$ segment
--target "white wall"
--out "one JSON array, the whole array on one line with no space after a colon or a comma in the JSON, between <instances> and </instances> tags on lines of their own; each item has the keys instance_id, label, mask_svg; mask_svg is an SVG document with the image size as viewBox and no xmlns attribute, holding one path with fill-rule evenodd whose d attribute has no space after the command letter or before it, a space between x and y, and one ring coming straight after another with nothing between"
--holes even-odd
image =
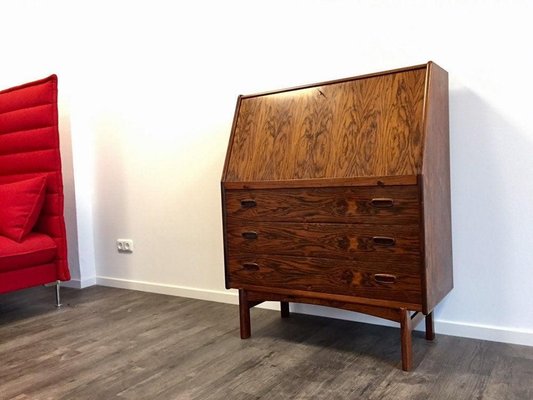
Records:
<instances>
[{"instance_id":1,"label":"white wall","mask_svg":"<svg viewBox=\"0 0 533 400\"><path fill-rule=\"evenodd\" d=\"M54 72L59 74L63 116L71 128L77 216L69 214L71 228L78 224L80 287L92 282L232 302L236 298L224 290L219 183L237 95L322 81L433 61L447 69L450 75L452 194L455 289L437 309L437 331L533 345L533 206L533 116L528 95L533 85L530 45L532 8L527 1L267 1L139 1L43 2L36 1L0 2L0 35L3 39L0 83L5 87ZM116 238L133 238L136 250L130 255L118 254L113 246ZM351 313L297 305L295 310L353 319Z\"/></svg>"},{"instance_id":2,"label":"white wall","mask_svg":"<svg viewBox=\"0 0 533 400\"><path fill-rule=\"evenodd\" d=\"M70 59L64 54L70 43L66 45L64 28L54 23L55 17L48 15L51 11L44 9L38 9L37 4L22 1L12 5L8 2L0 2L0 90L46 77L54 73L59 77L59 91L58 95L59 115L59 123L65 202L65 213L68 247L68 257L72 280L77 287L81 281L80 266L80 259L78 251L78 234L87 229L83 223L78 227L78 212L80 202L76 198L77 192L83 192L81 187L74 188L74 169L73 146L71 98L72 92L72 74L73 66Z\"/></svg>"}]
</instances>

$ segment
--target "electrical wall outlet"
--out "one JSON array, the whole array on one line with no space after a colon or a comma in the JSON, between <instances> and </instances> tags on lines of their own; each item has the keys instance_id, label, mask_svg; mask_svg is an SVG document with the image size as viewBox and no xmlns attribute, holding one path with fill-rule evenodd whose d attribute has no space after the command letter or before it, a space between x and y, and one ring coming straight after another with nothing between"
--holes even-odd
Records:
<instances>
[{"instance_id":1,"label":"electrical wall outlet","mask_svg":"<svg viewBox=\"0 0 533 400\"><path fill-rule=\"evenodd\" d=\"M122 253L132 253L134 248L133 247L133 240L131 239L117 239L116 244L117 250Z\"/></svg>"}]
</instances>

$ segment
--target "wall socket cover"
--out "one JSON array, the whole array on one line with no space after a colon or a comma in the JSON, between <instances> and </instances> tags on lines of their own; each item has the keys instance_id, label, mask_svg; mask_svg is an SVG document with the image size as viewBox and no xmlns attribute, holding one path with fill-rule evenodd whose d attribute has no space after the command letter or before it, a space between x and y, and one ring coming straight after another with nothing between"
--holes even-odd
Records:
<instances>
[{"instance_id":1,"label":"wall socket cover","mask_svg":"<svg viewBox=\"0 0 533 400\"><path fill-rule=\"evenodd\" d=\"M125 253L129 253L133 252L133 240L131 239L117 239L116 242L117 251Z\"/></svg>"}]
</instances>

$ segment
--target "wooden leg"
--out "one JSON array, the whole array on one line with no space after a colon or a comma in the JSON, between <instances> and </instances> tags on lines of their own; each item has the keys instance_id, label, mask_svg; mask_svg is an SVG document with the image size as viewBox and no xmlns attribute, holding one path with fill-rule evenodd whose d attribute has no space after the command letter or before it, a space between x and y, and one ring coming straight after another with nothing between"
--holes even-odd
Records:
<instances>
[{"instance_id":1,"label":"wooden leg","mask_svg":"<svg viewBox=\"0 0 533 400\"><path fill-rule=\"evenodd\" d=\"M426 340L434 340L435 336L434 326L433 313L434 312L430 312L425 318L425 332Z\"/></svg>"},{"instance_id":2,"label":"wooden leg","mask_svg":"<svg viewBox=\"0 0 533 400\"><path fill-rule=\"evenodd\" d=\"M402 368L405 371L409 371L412 367L413 360L412 357L412 345L411 324L411 320L409 311L405 309L401 309L400 312L401 341Z\"/></svg>"},{"instance_id":3,"label":"wooden leg","mask_svg":"<svg viewBox=\"0 0 533 400\"><path fill-rule=\"evenodd\" d=\"M290 316L289 303L287 302L282 301L280 302L281 312L281 317L284 318L289 318Z\"/></svg>"},{"instance_id":4,"label":"wooden leg","mask_svg":"<svg viewBox=\"0 0 533 400\"><path fill-rule=\"evenodd\" d=\"M245 339L251 336L250 311L250 307L247 299L247 295L245 290L239 288L239 305L240 327L240 333L241 339Z\"/></svg>"}]
</instances>

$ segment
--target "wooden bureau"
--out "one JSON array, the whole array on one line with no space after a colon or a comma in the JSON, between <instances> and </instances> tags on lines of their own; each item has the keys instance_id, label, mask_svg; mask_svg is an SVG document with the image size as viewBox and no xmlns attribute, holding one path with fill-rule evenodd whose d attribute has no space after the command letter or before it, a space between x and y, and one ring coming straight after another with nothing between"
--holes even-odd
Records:
<instances>
[{"instance_id":1,"label":"wooden bureau","mask_svg":"<svg viewBox=\"0 0 533 400\"><path fill-rule=\"evenodd\" d=\"M239 289L241 338L250 337L250 308L264 301L280 301L282 317L289 317L289 302L316 304L356 311L399 322L401 329L402 368L408 371L412 366L411 331L425 316L427 340L434 339L432 310L453 287L449 179L448 98L447 72L432 62L422 65L255 95L239 96L222 179L222 206L223 210L226 287Z\"/></svg>"}]
</instances>

